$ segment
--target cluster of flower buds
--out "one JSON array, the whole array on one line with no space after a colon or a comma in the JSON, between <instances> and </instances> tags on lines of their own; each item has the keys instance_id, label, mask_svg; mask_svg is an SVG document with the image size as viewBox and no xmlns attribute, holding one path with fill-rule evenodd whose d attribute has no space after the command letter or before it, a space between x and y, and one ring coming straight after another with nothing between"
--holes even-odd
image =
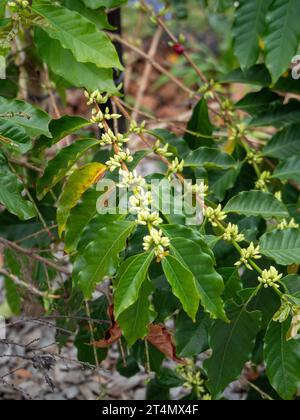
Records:
<instances>
[{"instance_id":1,"label":"cluster of flower buds","mask_svg":"<svg viewBox=\"0 0 300 420\"><path fill-rule=\"evenodd\" d=\"M157 258L157 261L160 261L164 259L169 253L168 249L170 245L170 240L166 237L163 234L162 230L158 230L154 228L150 228L149 235L144 237L143 246L143 250L147 252L154 248L154 252Z\"/></svg>"},{"instance_id":2,"label":"cluster of flower buds","mask_svg":"<svg viewBox=\"0 0 300 420\"><path fill-rule=\"evenodd\" d=\"M237 263L236 261L235 266L239 267L243 265L245 265L249 270L253 270L253 269L250 263L251 260L257 260L262 258L262 257L260 253L260 248L259 246L255 247L254 243L252 241L248 248L241 249L241 258Z\"/></svg>"},{"instance_id":3,"label":"cluster of flower buds","mask_svg":"<svg viewBox=\"0 0 300 420\"><path fill-rule=\"evenodd\" d=\"M299 224L297 223L296 222L294 218L293 218L289 221L285 219L282 220L281 223L278 224L277 229L282 230L299 228Z\"/></svg>"},{"instance_id":4,"label":"cluster of flower buds","mask_svg":"<svg viewBox=\"0 0 300 420\"><path fill-rule=\"evenodd\" d=\"M205 215L213 227L218 227L220 223L226 219L227 217L226 213L223 211L221 206L220 204L214 209L208 206L205 210Z\"/></svg>"},{"instance_id":5,"label":"cluster of flower buds","mask_svg":"<svg viewBox=\"0 0 300 420\"><path fill-rule=\"evenodd\" d=\"M145 132L146 123L144 120L139 126L136 121L132 121L129 128L129 133L137 134L141 134Z\"/></svg>"},{"instance_id":6,"label":"cluster of flower buds","mask_svg":"<svg viewBox=\"0 0 300 420\"><path fill-rule=\"evenodd\" d=\"M134 195L131 196L129 200L130 209L130 213L135 215L141 212L141 211L145 211L149 209L149 206L152 204L153 200L152 194L149 192L144 190L144 188L138 187L134 190Z\"/></svg>"},{"instance_id":7,"label":"cluster of flower buds","mask_svg":"<svg viewBox=\"0 0 300 420\"><path fill-rule=\"evenodd\" d=\"M128 212L137 216L136 225L148 226L149 235L145 236L143 244L144 251L148 251L153 249L158 261L161 261L169 253L168 249L170 242L168 238L163 236L162 231L158 229L163 222L157 211L150 211L150 205L153 200L151 193L147 191L145 179L138 175L137 170L129 171L126 164L133 162L133 157L128 149L124 150L124 144L128 142L128 135L131 133L141 134L145 129L145 122L139 127L136 122L132 122L129 131L126 135L115 133L104 123L104 120L113 120L122 117L118 114L111 114L108 106L103 113L97 105L102 104L107 102L109 96L103 96L98 90L90 94L86 92L86 96L88 100L88 105L96 104L92 111L92 117L91 122L98 124L100 128L105 130L101 137L100 144L103 146L119 145L117 149L115 146L115 154L105 163L111 172L118 169L120 177L119 188L125 188L131 191L132 195L129 199L130 208ZM178 159L173 165L173 170L177 172L177 170L183 170L183 163L181 168ZM170 156L167 146L157 150L166 156Z\"/></svg>"},{"instance_id":8,"label":"cluster of flower buds","mask_svg":"<svg viewBox=\"0 0 300 420\"><path fill-rule=\"evenodd\" d=\"M266 288L271 287L279 288L281 286L277 283L282 279L283 275L284 274L279 274L279 273L275 267L271 266L269 270L265 269L262 273L260 277L258 277L258 281Z\"/></svg>"},{"instance_id":9,"label":"cluster of flower buds","mask_svg":"<svg viewBox=\"0 0 300 420\"><path fill-rule=\"evenodd\" d=\"M11 10L12 12L16 13L28 8L30 4L29 1L25 0L16 0L14 1L10 1L8 2L8 6Z\"/></svg>"},{"instance_id":10,"label":"cluster of flower buds","mask_svg":"<svg viewBox=\"0 0 300 420\"><path fill-rule=\"evenodd\" d=\"M243 234L239 233L239 229L237 225L230 223L229 223L224 232L223 237L224 240L230 242L234 241L235 242L242 242L245 240L245 236Z\"/></svg>"},{"instance_id":11,"label":"cluster of flower buds","mask_svg":"<svg viewBox=\"0 0 300 420\"><path fill-rule=\"evenodd\" d=\"M217 84L214 80L210 80L209 82L202 85L199 89L199 93L203 94L204 98L207 99L214 99L216 90L220 89L220 85Z\"/></svg>"},{"instance_id":12,"label":"cluster of flower buds","mask_svg":"<svg viewBox=\"0 0 300 420\"><path fill-rule=\"evenodd\" d=\"M186 382L182 385L186 388L195 390L199 399L204 400L211 400L212 396L208 393L206 391L204 386L205 382L203 378L200 370L195 367L193 363L189 363L185 366L178 366L176 369L177 374L179 374Z\"/></svg>"},{"instance_id":13,"label":"cluster of flower buds","mask_svg":"<svg viewBox=\"0 0 300 420\"><path fill-rule=\"evenodd\" d=\"M247 160L251 165L256 164L261 164L263 160L263 158L260 154L253 151L249 151L247 154Z\"/></svg>"},{"instance_id":14,"label":"cluster of flower buds","mask_svg":"<svg viewBox=\"0 0 300 420\"><path fill-rule=\"evenodd\" d=\"M113 113L111 114L109 109L107 106L104 113L99 109L97 108L93 108L92 113L92 117L90 120L91 123L97 123L100 129L103 129L104 127L104 123L103 125L104 120L108 120L106 121L112 120L116 120L122 117L120 116L122 115Z\"/></svg>"},{"instance_id":15,"label":"cluster of flower buds","mask_svg":"<svg viewBox=\"0 0 300 420\"><path fill-rule=\"evenodd\" d=\"M181 161L176 157L171 163L168 170L168 179L171 180L173 175L176 174L182 173L184 169L184 164L185 164L184 160Z\"/></svg>"},{"instance_id":16,"label":"cluster of flower buds","mask_svg":"<svg viewBox=\"0 0 300 420\"><path fill-rule=\"evenodd\" d=\"M164 145L166 146L161 147L161 144L159 140L154 144L153 151L157 154L164 157L169 157L173 156L173 153L169 152L169 144Z\"/></svg>"},{"instance_id":17,"label":"cluster of flower buds","mask_svg":"<svg viewBox=\"0 0 300 420\"><path fill-rule=\"evenodd\" d=\"M118 186L121 188L128 188L134 190L137 188L142 187L145 185L145 179L140 176L139 176L135 170L131 172L124 170L120 170L119 173L122 179L121 180Z\"/></svg>"},{"instance_id":18,"label":"cluster of flower buds","mask_svg":"<svg viewBox=\"0 0 300 420\"><path fill-rule=\"evenodd\" d=\"M145 225L157 227L161 224L163 223L163 221L159 216L158 212L155 212L157 211L151 213L149 210L142 210L138 212L137 224L142 225L147 226Z\"/></svg>"},{"instance_id":19,"label":"cluster of flower buds","mask_svg":"<svg viewBox=\"0 0 300 420\"><path fill-rule=\"evenodd\" d=\"M256 189L258 189L267 192L268 190L267 185L269 184L272 177L272 175L270 171L264 171L261 175L258 181L257 181L255 185Z\"/></svg>"},{"instance_id":20,"label":"cluster of flower buds","mask_svg":"<svg viewBox=\"0 0 300 420\"><path fill-rule=\"evenodd\" d=\"M191 194L198 195L201 197L206 197L208 194L209 187L206 185L204 181L200 182L202 183L196 184L187 183L187 188L188 192L192 192L193 193Z\"/></svg>"},{"instance_id":21,"label":"cluster of flower buds","mask_svg":"<svg viewBox=\"0 0 300 420\"><path fill-rule=\"evenodd\" d=\"M133 157L130 152L129 149L126 149L126 151L121 151L117 154L116 154L107 161L106 164L112 173L115 169L121 168L123 163L130 163L133 161Z\"/></svg>"},{"instance_id":22,"label":"cluster of flower buds","mask_svg":"<svg viewBox=\"0 0 300 420\"><path fill-rule=\"evenodd\" d=\"M87 99L87 104L88 106L94 104L105 104L107 103L109 99L109 95L108 94L104 95L98 90L93 91L95 92L90 93L87 91L85 91L85 96Z\"/></svg>"}]
</instances>

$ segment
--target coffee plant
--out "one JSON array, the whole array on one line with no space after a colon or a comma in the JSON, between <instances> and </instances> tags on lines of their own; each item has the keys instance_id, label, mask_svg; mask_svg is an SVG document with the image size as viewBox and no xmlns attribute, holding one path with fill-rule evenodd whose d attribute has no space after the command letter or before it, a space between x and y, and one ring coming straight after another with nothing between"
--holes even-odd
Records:
<instances>
[{"instance_id":1,"label":"coffee plant","mask_svg":"<svg viewBox=\"0 0 300 420\"><path fill-rule=\"evenodd\" d=\"M179 65L170 70L141 48L139 43L120 34L110 18L112 13L128 13L127 0L0 0L1 79L0 86L0 242L3 256L0 265L10 317L28 315L25 307L29 300L39 308L39 317L56 322L58 344L62 348L71 342L62 331L71 330L79 361L100 367L113 347L121 356L117 368L122 375L129 377L142 370L148 374L147 399L169 399L171 388L183 386L186 391L184 399L213 400L225 398L228 385L239 379L250 399L296 399L300 386L300 212L300 71L297 53L300 36L300 2L296 0L193 1L193 7L232 25L227 55L212 58L208 50L200 61L189 38L180 34L178 23L192 19L188 1L129 1L131 9L141 14L151 31L163 33L158 48L168 49L178 57ZM172 124L166 128L153 128L153 116L143 112L133 114L124 87L128 56L122 52L122 47L144 59L173 84L174 97L181 91L193 109L189 123L178 131ZM76 116L67 105L67 95L76 96L90 116L86 118L80 106ZM146 174L143 165L150 160L155 163ZM237 99L234 93L239 88L244 97Z\"/></svg>"}]
</instances>

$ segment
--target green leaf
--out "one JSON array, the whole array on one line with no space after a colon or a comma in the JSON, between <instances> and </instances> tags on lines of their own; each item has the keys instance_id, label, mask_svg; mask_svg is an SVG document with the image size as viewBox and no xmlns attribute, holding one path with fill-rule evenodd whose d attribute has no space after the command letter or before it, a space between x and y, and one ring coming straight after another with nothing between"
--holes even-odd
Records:
<instances>
[{"instance_id":1,"label":"green leaf","mask_svg":"<svg viewBox=\"0 0 300 420\"><path fill-rule=\"evenodd\" d=\"M43 30L36 28L34 40L40 56L49 66L53 73L60 76L70 83L71 86L81 87L91 91L98 89L102 92L107 92L111 94L116 94L117 90L113 80L113 74L112 69L100 68L91 63L82 63L76 60L70 50L61 48L60 44L57 40L53 39Z\"/></svg>"},{"instance_id":2,"label":"green leaf","mask_svg":"<svg viewBox=\"0 0 300 420\"><path fill-rule=\"evenodd\" d=\"M177 156L180 156L186 154L190 150L185 140L181 137L179 137L175 134L166 129L162 129L156 128L158 129L150 130L149 133L150 134L159 140L165 145L168 144L169 146L168 150L172 153Z\"/></svg>"},{"instance_id":3,"label":"green leaf","mask_svg":"<svg viewBox=\"0 0 300 420\"><path fill-rule=\"evenodd\" d=\"M198 311L200 300L200 295L197 286L195 278L191 271L176 258L172 256L167 256L162 262L163 269L167 279L171 286L173 294L178 298L182 305L185 312L189 315L191 319L195 321L195 318Z\"/></svg>"},{"instance_id":4,"label":"green leaf","mask_svg":"<svg viewBox=\"0 0 300 420\"><path fill-rule=\"evenodd\" d=\"M284 284L287 289L289 294L296 297L296 298L300 298L300 276L296 275L288 275L282 279L282 283Z\"/></svg>"},{"instance_id":5,"label":"green leaf","mask_svg":"<svg viewBox=\"0 0 300 420\"><path fill-rule=\"evenodd\" d=\"M115 28L108 23L108 15L103 7L96 7L94 11L84 5L84 0L61 0L61 4L66 7L77 12L83 16L87 19L95 24L98 29L104 29L111 30Z\"/></svg>"},{"instance_id":6,"label":"green leaf","mask_svg":"<svg viewBox=\"0 0 300 420\"><path fill-rule=\"evenodd\" d=\"M180 312L180 313L176 319L176 324L175 337L176 347L178 356L183 357L190 357L197 356L208 349L208 317L202 313L198 314L195 322L188 318L184 312Z\"/></svg>"},{"instance_id":7,"label":"green leaf","mask_svg":"<svg viewBox=\"0 0 300 420\"><path fill-rule=\"evenodd\" d=\"M219 398L225 389L227 385L237 379L240 375L245 363L251 360L251 356L254 346L256 337L260 329L261 319L260 311L248 313L244 307L239 307L233 304L227 312L231 323L227 324L217 320L210 333L210 342L213 353L212 357L208 360L204 362L204 367L208 375L209 380L207 385L214 399Z\"/></svg>"},{"instance_id":8,"label":"green leaf","mask_svg":"<svg viewBox=\"0 0 300 420\"><path fill-rule=\"evenodd\" d=\"M225 212L230 213L235 213L247 216L248 217L252 216L265 218L266 220L270 219L275 218L279 219L288 217L289 214L284 204L275 198L272 194L261 191L255 190L243 192L232 198L227 204L224 209Z\"/></svg>"},{"instance_id":9,"label":"green leaf","mask_svg":"<svg viewBox=\"0 0 300 420\"><path fill-rule=\"evenodd\" d=\"M138 300L120 315L118 319L118 322L122 330L124 336L129 346L132 346L139 339L145 338L148 334L148 328L149 324L153 322L156 317L156 313L152 309L149 301L149 297L153 289L153 288L149 280L145 280L140 288Z\"/></svg>"},{"instance_id":10,"label":"green leaf","mask_svg":"<svg viewBox=\"0 0 300 420\"><path fill-rule=\"evenodd\" d=\"M266 87L270 85L272 81L269 73L267 69L264 65L258 64L243 72L240 68L234 70L221 78L221 83L236 83L256 85Z\"/></svg>"},{"instance_id":11,"label":"green leaf","mask_svg":"<svg viewBox=\"0 0 300 420\"><path fill-rule=\"evenodd\" d=\"M273 177L284 181L291 180L295 181L300 184L300 155L295 155L278 165L274 173L273 172Z\"/></svg>"},{"instance_id":12,"label":"green leaf","mask_svg":"<svg viewBox=\"0 0 300 420\"><path fill-rule=\"evenodd\" d=\"M187 129L190 131L198 134L198 136L187 132L184 138L188 144L191 149L197 149L201 145L205 145L210 146L214 143L212 137L213 131L213 127L210 121L209 117L208 108L206 100L202 98L194 109L192 117L188 124Z\"/></svg>"},{"instance_id":13,"label":"green leaf","mask_svg":"<svg viewBox=\"0 0 300 420\"><path fill-rule=\"evenodd\" d=\"M224 304L221 296L224 289L223 279L216 271L214 267L214 261L208 253L204 252L200 245L193 241L185 238L175 238L171 240L171 249L173 254L191 271L195 278L200 296L202 304L206 312L210 313L211 317L215 319L218 318L228 321L224 310Z\"/></svg>"},{"instance_id":14,"label":"green leaf","mask_svg":"<svg viewBox=\"0 0 300 420\"><path fill-rule=\"evenodd\" d=\"M40 151L50 147L57 143L61 140L67 136L74 133L79 130L88 126L92 124L89 121L81 117L68 115L65 115L60 118L51 120L49 127L50 132L53 138L48 138L42 135L37 141L35 147Z\"/></svg>"},{"instance_id":15,"label":"green leaf","mask_svg":"<svg viewBox=\"0 0 300 420\"><path fill-rule=\"evenodd\" d=\"M279 78L290 66L291 60L296 53L298 48L300 31L299 27L300 11L300 4L298 0L274 0L267 17L268 22L267 35L265 39L266 57L266 64L272 76L274 84Z\"/></svg>"},{"instance_id":16,"label":"green leaf","mask_svg":"<svg viewBox=\"0 0 300 420\"><path fill-rule=\"evenodd\" d=\"M243 70L253 66L256 62L259 56L260 51L259 44L260 37L262 36L267 22L265 21L267 12L272 0L241 0L237 10L232 32L234 41L234 52L240 63Z\"/></svg>"},{"instance_id":17,"label":"green leaf","mask_svg":"<svg viewBox=\"0 0 300 420\"><path fill-rule=\"evenodd\" d=\"M25 153L31 149L32 145L30 138L26 132L22 127L15 125L11 122L0 119L0 144L3 144L16 151L20 153Z\"/></svg>"},{"instance_id":18,"label":"green leaf","mask_svg":"<svg viewBox=\"0 0 300 420\"><path fill-rule=\"evenodd\" d=\"M110 224L117 221L121 221L125 219L126 215L114 214L96 214L88 223L81 233L77 248L77 250L79 253L83 251L89 243L95 241L97 238L101 229Z\"/></svg>"},{"instance_id":19,"label":"green leaf","mask_svg":"<svg viewBox=\"0 0 300 420\"><path fill-rule=\"evenodd\" d=\"M101 229L97 237L93 242L89 243L76 259L74 264L73 275L73 279L75 284L79 285L86 299L89 299L94 291L96 284L101 283L105 276L113 275L119 263L119 253L124 250L128 238L135 228L135 222L122 222L115 222Z\"/></svg>"},{"instance_id":20,"label":"green leaf","mask_svg":"<svg viewBox=\"0 0 300 420\"><path fill-rule=\"evenodd\" d=\"M18 100L10 100L0 97L0 121L4 122L8 122L18 126L26 131L27 135L34 137L42 134L48 137L51 137L48 126L51 118L48 114L41 110L35 107L28 103Z\"/></svg>"},{"instance_id":21,"label":"green leaf","mask_svg":"<svg viewBox=\"0 0 300 420\"><path fill-rule=\"evenodd\" d=\"M84 4L88 7L92 9L96 9L100 7L112 8L120 6L125 3L127 3L127 0L83 0Z\"/></svg>"},{"instance_id":22,"label":"green leaf","mask_svg":"<svg viewBox=\"0 0 300 420\"><path fill-rule=\"evenodd\" d=\"M286 104L275 104L256 116L255 115L249 123L250 126L254 127L258 127L271 126L280 127L292 124L298 123L300 116L300 104L298 100L292 99Z\"/></svg>"},{"instance_id":23,"label":"green leaf","mask_svg":"<svg viewBox=\"0 0 300 420\"><path fill-rule=\"evenodd\" d=\"M300 124L294 124L280 131L276 134L272 138L263 149L262 153L266 156L272 157L284 160L296 154L300 154Z\"/></svg>"},{"instance_id":24,"label":"green leaf","mask_svg":"<svg viewBox=\"0 0 300 420\"><path fill-rule=\"evenodd\" d=\"M37 215L35 208L31 202L24 199L21 194L24 188L21 182L18 177L7 168L0 166L0 203L6 207L9 212L17 216L21 220L27 220L31 219Z\"/></svg>"},{"instance_id":25,"label":"green leaf","mask_svg":"<svg viewBox=\"0 0 300 420\"><path fill-rule=\"evenodd\" d=\"M65 229L66 223L70 213L71 209L76 205L83 193L102 177L104 175L106 168L105 166L99 163L93 162L95 163L90 163L78 169L76 169L67 181L60 198L58 203L57 214L58 228L60 237Z\"/></svg>"},{"instance_id":26,"label":"green leaf","mask_svg":"<svg viewBox=\"0 0 300 420\"><path fill-rule=\"evenodd\" d=\"M260 243L261 253L275 260L278 264L283 265L300 264L300 229L288 229L282 231L278 230L264 234L260 239Z\"/></svg>"},{"instance_id":27,"label":"green leaf","mask_svg":"<svg viewBox=\"0 0 300 420\"><path fill-rule=\"evenodd\" d=\"M114 301L115 309L115 315L116 319L139 299L140 290L147 276L149 268L154 256L154 252L136 255L126 260L120 268L120 273L117 282Z\"/></svg>"},{"instance_id":28,"label":"green leaf","mask_svg":"<svg viewBox=\"0 0 300 420\"><path fill-rule=\"evenodd\" d=\"M242 165L238 164L236 167L229 169L221 171L217 171L214 173L209 173L209 180L210 190L219 201L223 201L226 195L227 191L234 187L241 170Z\"/></svg>"},{"instance_id":29,"label":"green leaf","mask_svg":"<svg viewBox=\"0 0 300 420\"><path fill-rule=\"evenodd\" d=\"M165 235L172 239L179 238L183 238L188 239L196 243L200 246L202 252L209 254L215 263L214 254L209 245L205 237L199 233L199 231L186 226L180 225L174 225L170 224L168 225L161 225L161 228Z\"/></svg>"},{"instance_id":30,"label":"green leaf","mask_svg":"<svg viewBox=\"0 0 300 420\"><path fill-rule=\"evenodd\" d=\"M63 48L71 50L76 60L82 63L93 63L100 68L117 68L122 69L116 50L107 35L97 29L95 25L76 12L44 0L35 0L34 4L32 7L33 12L44 18L48 25L43 24L42 28L47 32L50 37L59 41Z\"/></svg>"},{"instance_id":31,"label":"green leaf","mask_svg":"<svg viewBox=\"0 0 300 420\"><path fill-rule=\"evenodd\" d=\"M288 400L292 400L300 386L300 340L293 340L287 341L287 337L290 326L291 319L289 319L283 323L276 322L271 322L268 328L265 339L264 358L266 365L267 375L272 386L283 399Z\"/></svg>"},{"instance_id":32,"label":"green leaf","mask_svg":"<svg viewBox=\"0 0 300 420\"><path fill-rule=\"evenodd\" d=\"M236 299L240 290L242 290L242 284L239 272L237 268L235 267L228 267L226 268L222 268L218 270L219 274L223 277L225 285L223 296L224 300L227 301L231 299Z\"/></svg>"},{"instance_id":33,"label":"green leaf","mask_svg":"<svg viewBox=\"0 0 300 420\"><path fill-rule=\"evenodd\" d=\"M207 169L212 168L226 169L234 167L236 165L236 161L230 155L219 150L213 148L201 147L189 153L188 155L184 156L184 162L185 167L190 167L194 168L203 167Z\"/></svg>"},{"instance_id":34,"label":"green leaf","mask_svg":"<svg viewBox=\"0 0 300 420\"><path fill-rule=\"evenodd\" d=\"M46 194L58 183L62 180L74 165L81 157L85 152L99 143L99 141L94 139L81 139L64 148L59 150L57 154L53 159L49 161L45 169L43 176L38 180L37 185L37 196L40 201Z\"/></svg>"},{"instance_id":35,"label":"green leaf","mask_svg":"<svg viewBox=\"0 0 300 420\"><path fill-rule=\"evenodd\" d=\"M97 191L92 189L85 192L82 197L80 202L71 210L70 215L67 221L65 233L65 250L70 253L75 251L76 249L82 233L85 227L92 219L97 213L97 209L96 205L99 197L101 194Z\"/></svg>"},{"instance_id":36,"label":"green leaf","mask_svg":"<svg viewBox=\"0 0 300 420\"><path fill-rule=\"evenodd\" d=\"M253 115L264 112L269 109L275 105L282 104L284 99L279 95L272 91L267 88L264 88L258 92L251 92L246 95L239 101L235 105L235 107L249 113L249 114Z\"/></svg>"}]
</instances>

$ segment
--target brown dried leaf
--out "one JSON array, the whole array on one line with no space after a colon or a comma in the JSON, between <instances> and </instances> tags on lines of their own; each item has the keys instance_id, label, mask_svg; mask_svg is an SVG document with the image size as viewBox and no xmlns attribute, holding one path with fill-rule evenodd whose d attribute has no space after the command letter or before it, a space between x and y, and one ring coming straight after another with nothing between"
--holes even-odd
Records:
<instances>
[{"instance_id":1,"label":"brown dried leaf","mask_svg":"<svg viewBox=\"0 0 300 420\"><path fill-rule=\"evenodd\" d=\"M149 329L149 333L146 339L155 347L169 358L178 363L182 364L186 364L185 360L177 357L176 352L175 343L174 345L173 339L170 333L163 324L150 324Z\"/></svg>"},{"instance_id":2,"label":"brown dried leaf","mask_svg":"<svg viewBox=\"0 0 300 420\"><path fill-rule=\"evenodd\" d=\"M113 312L113 306L111 305L108 309L108 315L111 321L111 325L109 329L107 331L105 335L104 339L94 342L93 345L97 348L105 348L109 347L114 343L120 339L122 335L122 332L118 324L115 320Z\"/></svg>"}]
</instances>

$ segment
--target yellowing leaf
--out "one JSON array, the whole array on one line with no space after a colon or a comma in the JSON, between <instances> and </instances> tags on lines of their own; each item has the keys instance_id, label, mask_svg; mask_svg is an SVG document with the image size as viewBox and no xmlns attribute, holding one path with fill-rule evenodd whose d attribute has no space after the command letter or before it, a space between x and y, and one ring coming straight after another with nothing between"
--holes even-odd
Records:
<instances>
[{"instance_id":1,"label":"yellowing leaf","mask_svg":"<svg viewBox=\"0 0 300 420\"><path fill-rule=\"evenodd\" d=\"M106 170L106 166L102 164L94 162L86 165L78 169L71 175L66 184L63 191L59 201L57 212L57 218L59 235L61 236L64 230L71 210L77 203L84 192L102 177L103 177Z\"/></svg>"}]
</instances>

